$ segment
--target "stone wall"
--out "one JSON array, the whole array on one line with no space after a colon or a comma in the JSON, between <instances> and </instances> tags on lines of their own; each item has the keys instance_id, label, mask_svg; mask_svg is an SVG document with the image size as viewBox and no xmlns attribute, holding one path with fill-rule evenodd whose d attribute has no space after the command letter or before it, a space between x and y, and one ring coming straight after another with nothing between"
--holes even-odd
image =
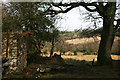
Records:
<instances>
[{"instance_id":1,"label":"stone wall","mask_svg":"<svg viewBox=\"0 0 120 80\"><path fill-rule=\"evenodd\" d=\"M23 39L19 39L18 42L18 52L17 50L18 54L18 61L17 59L18 63L17 61L18 70L21 70L27 66L27 52L25 39L24 37Z\"/></svg>"},{"instance_id":2,"label":"stone wall","mask_svg":"<svg viewBox=\"0 0 120 80\"><path fill-rule=\"evenodd\" d=\"M9 69L12 71L17 71L21 70L27 66L27 55L26 44L25 46L26 42L24 41L26 41L24 36L22 39L20 35L16 33L15 35L15 33L11 33L9 36L9 42L8 51L9 55L8 53L9 65ZM2 43L3 49L2 48L3 57L7 57L5 56L6 52L6 45L5 45L7 41L4 35L3 41L2 39L3 45ZM7 34L2 34L5 35L6 35Z\"/></svg>"}]
</instances>

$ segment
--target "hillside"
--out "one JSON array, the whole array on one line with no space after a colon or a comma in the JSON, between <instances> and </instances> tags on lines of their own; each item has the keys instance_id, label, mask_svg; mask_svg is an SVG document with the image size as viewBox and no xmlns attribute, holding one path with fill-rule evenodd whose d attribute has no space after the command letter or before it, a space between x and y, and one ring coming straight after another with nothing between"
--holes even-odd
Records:
<instances>
[{"instance_id":1,"label":"hillside","mask_svg":"<svg viewBox=\"0 0 120 80\"><path fill-rule=\"evenodd\" d=\"M65 41L66 43L71 44L80 44L89 43L97 41L100 41L100 37L91 37L89 38L79 38L68 40Z\"/></svg>"}]
</instances>

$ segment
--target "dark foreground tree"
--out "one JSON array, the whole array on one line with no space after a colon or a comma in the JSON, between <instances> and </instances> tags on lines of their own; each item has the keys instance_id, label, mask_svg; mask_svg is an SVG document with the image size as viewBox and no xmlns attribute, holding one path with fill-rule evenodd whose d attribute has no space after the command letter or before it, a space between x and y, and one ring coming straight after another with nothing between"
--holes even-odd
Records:
<instances>
[{"instance_id":1,"label":"dark foreground tree","mask_svg":"<svg viewBox=\"0 0 120 80\"><path fill-rule=\"evenodd\" d=\"M111 53L111 49L113 44L114 38L114 30L116 29L113 29L118 27L114 26L114 21L116 9L116 2L91 2L87 3L89 2L85 3L87 2L77 2L65 3L59 2L61 3L52 3L52 5L47 9L49 10L47 10L50 15L51 13L53 17L54 16L59 13L66 13L72 9L77 7L82 6L87 10L91 12L98 12L99 14L103 19L103 27L101 35L101 39L99 47L98 55L97 59L97 63L101 65L110 64L112 63ZM55 10L52 8L53 6L56 7L57 7L61 10ZM61 9L64 7L66 7L65 9ZM93 8L89 7L91 6L95 8Z\"/></svg>"},{"instance_id":2,"label":"dark foreground tree","mask_svg":"<svg viewBox=\"0 0 120 80\"><path fill-rule=\"evenodd\" d=\"M2 32L7 33L13 32L14 33L24 34L25 33L24 37L26 37L26 41L27 51L29 53L41 53L41 50L44 46L46 41L52 41L49 38L49 33L51 32L49 32L51 28L54 28L53 23L54 23L54 19L53 21L50 16L45 16L47 15L43 12L43 8L45 11L45 9L42 4L41 2L33 2L35 3L29 2L22 2L18 3L20 2L13 3L15 2L11 2L9 3L3 4L3 10L2 8L3 15L2 28ZM8 36L7 39L7 43L9 42L9 35L6 36ZM27 31L28 32L32 33L32 35L27 34L26 36ZM9 47L7 47L6 51L7 51L6 53L8 54L8 48ZM7 46L8 46L9 46L8 43Z\"/></svg>"}]
</instances>

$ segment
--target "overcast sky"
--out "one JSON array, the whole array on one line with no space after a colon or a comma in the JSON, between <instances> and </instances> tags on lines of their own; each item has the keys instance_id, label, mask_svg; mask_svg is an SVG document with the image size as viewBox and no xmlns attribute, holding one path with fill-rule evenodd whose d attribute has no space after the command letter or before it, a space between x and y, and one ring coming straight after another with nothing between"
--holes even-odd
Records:
<instances>
[{"instance_id":1,"label":"overcast sky","mask_svg":"<svg viewBox=\"0 0 120 80\"><path fill-rule=\"evenodd\" d=\"M85 15L83 15L81 14L86 12L86 10L82 7L79 7L75 8L68 12L63 14L62 13L60 14L59 15L64 18L62 19L60 19L57 25L57 27L61 27L58 29L65 31L65 30L70 31L75 31L73 30L78 29L83 28L81 29L87 28L91 26L93 26L93 21L90 20L92 19L87 20L87 21L86 23ZM96 12L95 14L97 14Z\"/></svg>"}]
</instances>

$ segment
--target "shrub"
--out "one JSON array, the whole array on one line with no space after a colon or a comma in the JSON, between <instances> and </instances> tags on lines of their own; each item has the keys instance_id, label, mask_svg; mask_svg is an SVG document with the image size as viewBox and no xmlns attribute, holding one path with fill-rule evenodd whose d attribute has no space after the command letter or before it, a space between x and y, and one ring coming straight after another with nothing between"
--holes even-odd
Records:
<instances>
[{"instance_id":1,"label":"shrub","mask_svg":"<svg viewBox=\"0 0 120 80\"><path fill-rule=\"evenodd\" d=\"M47 54L47 50L46 50L42 53Z\"/></svg>"},{"instance_id":2,"label":"shrub","mask_svg":"<svg viewBox=\"0 0 120 80\"><path fill-rule=\"evenodd\" d=\"M86 53L83 53L83 55L86 55Z\"/></svg>"},{"instance_id":3,"label":"shrub","mask_svg":"<svg viewBox=\"0 0 120 80\"><path fill-rule=\"evenodd\" d=\"M65 55L65 51L63 51L63 55Z\"/></svg>"},{"instance_id":4,"label":"shrub","mask_svg":"<svg viewBox=\"0 0 120 80\"><path fill-rule=\"evenodd\" d=\"M33 63L35 62L39 55L37 54L35 54L31 53L33 54L28 54L27 57L28 64Z\"/></svg>"},{"instance_id":5,"label":"shrub","mask_svg":"<svg viewBox=\"0 0 120 80\"><path fill-rule=\"evenodd\" d=\"M77 53L78 52L74 51L74 55L77 55Z\"/></svg>"}]
</instances>

